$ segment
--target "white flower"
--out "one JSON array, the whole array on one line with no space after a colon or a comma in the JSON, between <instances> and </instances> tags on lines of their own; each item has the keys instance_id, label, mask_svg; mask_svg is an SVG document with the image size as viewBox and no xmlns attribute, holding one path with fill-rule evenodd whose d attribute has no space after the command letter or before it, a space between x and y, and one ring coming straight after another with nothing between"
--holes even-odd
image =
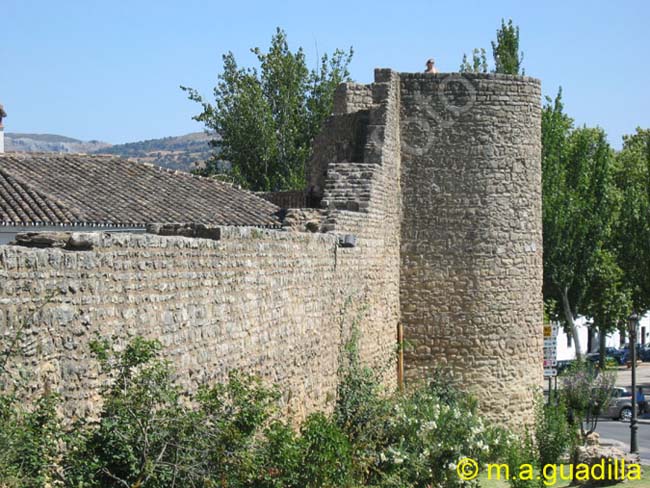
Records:
<instances>
[{"instance_id":1,"label":"white flower","mask_svg":"<svg viewBox=\"0 0 650 488\"><path fill-rule=\"evenodd\" d=\"M391 455L395 464L400 464L406 459L404 455L399 451L398 451L391 447L390 446L388 450Z\"/></svg>"},{"instance_id":2,"label":"white flower","mask_svg":"<svg viewBox=\"0 0 650 488\"><path fill-rule=\"evenodd\" d=\"M422 430L427 431L431 431L435 429L436 429L437 425L435 421L431 420L426 422L422 425Z\"/></svg>"}]
</instances>

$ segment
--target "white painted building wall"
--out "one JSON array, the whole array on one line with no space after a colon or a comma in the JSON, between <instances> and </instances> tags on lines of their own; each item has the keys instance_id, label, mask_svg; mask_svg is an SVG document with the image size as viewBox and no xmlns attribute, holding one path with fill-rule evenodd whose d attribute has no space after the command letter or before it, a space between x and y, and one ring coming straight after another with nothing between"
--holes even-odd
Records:
<instances>
[{"instance_id":1,"label":"white painted building wall","mask_svg":"<svg viewBox=\"0 0 650 488\"><path fill-rule=\"evenodd\" d=\"M568 333L567 335L560 326L557 339L557 361L575 359L576 355L575 342L571 339L569 346ZM584 355L591 351L587 351L589 330L587 321L585 317L579 317L576 321L580 342L581 350ZM650 343L650 314L646 314L640 321L638 335L638 342L644 344ZM606 347L621 348L620 335L617 331L607 336ZM592 342L593 347L597 349L592 352L597 352L598 344L597 335ZM641 336L645 333L645 337Z\"/></svg>"}]
</instances>

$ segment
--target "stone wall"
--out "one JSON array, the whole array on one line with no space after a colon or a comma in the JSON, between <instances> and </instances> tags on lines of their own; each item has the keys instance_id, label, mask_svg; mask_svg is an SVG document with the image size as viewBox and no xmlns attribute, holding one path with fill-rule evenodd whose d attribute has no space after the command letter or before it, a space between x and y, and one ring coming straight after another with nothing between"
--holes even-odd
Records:
<instances>
[{"instance_id":1,"label":"stone wall","mask_svg":"<svg viewBox=\"0 0 650 488\"><path fill-rule=\"evenodd\" d=\"M540 82L535 79L502 75L447 75L401 74L402 177L403 211L401 234L401 305L405 336L410 345L405 358L408 377L429 376L438 364L449 367L465 387L479 398L481 408L493 418L509 423L532 420L533 390L542 382L542 280Z\"/></svg>"},{"instance_id":2,"label":"stone wall","mask_svg":"<svg viewBox=\"0 0 650 488\"><path fill-rule=\"evenodd\" d=\"M178 382L188 391L205 381L223 379L229 370L237 368L257 373L285 388L288 409L299 416L318 408L327 408L334 398L341 345L350 337L351 323L396 319L394 310L387 310L383 289L386 284L385 262L371 254L383 243L370 239L360 239L357 248L337 248L335 235L280 232L246 228L220 228L218 240L144 234L74 234L75 241L85 243L76 250L4 246L0 250L0 329L5 345L23 322L20 366L36 374L30 384L38 391L46 382L66 399L66 414L70 417L92 414L97 406L98 369L87 344L98 336L117 337L119 343L136 335L159 339L179 375ZM394 346L393 338L372 336L373 347L363 347L364 358L379 369L389 364ZM369 304L367 309L345 304L349 302Z\"/></svg>"},{"instance_id":3,"label":"stone wall","mask_svg":"<svg viewBox=\"0 0 650 488\"><path fill-rule=\"evenodd\" d=\"M313 155L309 163L307 179L309 193L321 199L325 188L326 181L331 164L337 164L342 162L363 163L365 149L367 138L369 112L365 110L359 112L343 114L336 114L326 120L320 134L316 138L313 144Z\"/></svg>"},{"instance_id":4,"label":"stone wall","mask_svg":"<svg viewBox=\"0 0 650 488\"><path fill-rule=\"evenodd\" d=\"M6 343L23 324L20 360L14 366L35 374L31 384L36 392L46 385L62 394L68 418L96 413L98 387L101 382L96 361L91 356L88 343L99 336L116 337L119 344L136 335L159 339L178 374L178 382L189 392L202 382L224 379L228 371L236 368L257 373L283 388L287 410L299 418L314 410L330 408L334 399L343 344L350 338L353 324L359 329L361 360L383 375L388 386L395 385L396 331L399 318L399 184L399 127L396 123L398 80L393 74L375 90L378 111L373 117L373 128L391 136L376 140L369 150L374 164L364 175L371 196L360 211L350 211L332 206L295 219L298 223L320 217L324 233L315 233L186 225L149 227L157 235L56 233L20 237L21 245L0 247L0 336ZM352 233L356 239L355 247L339 247L339 238ZM323 146L339 144L336 139L322 140ZM350 199L358 198L353 184L348 191Z\"/></svg>"},{"instance_id":5,"label":"stone wall","mask_svg":"<svg viewBox=\"0 0 650 488\"><path fill-rule=\"evenodd\" d=\"M367 85L355 83L342 83L337 88L335 94L333 112L336 115L356 112L369 109L373 104L373 91L371 85Z\"/></svg>"},{"instance_id":6,"label":"stone wall","mask_svg":"<svg viewBox=\"0 0 650 488\"><path fill-rule=\"evenodd\" d=\"M395 353L397 325L399 321L399 279L400 257L399 253L401 198L400 181L399 80L398 74L390 70L375 70L375 82L372 86L372 104L370 109L351 114L365 118L364 143L355 150L359 152L359 157L351 158L348 152L334 150L340 148L341 140L337 131L323 130L316 147L329 158L323 180L322 204L324 213L321 230L341 235L350 233L358 237L360 243L367 239L374 243L377 250L367 255L374 254L378 266L384 266L384 278L382 284L376 283L370 275L363 279L377 292L381 305L375 309L369 308L372 320L361 322L361 347L365 357L374 357L378 354L386 359L383 369L387 385L396 384ZM334 127L344 116L334 115L329 122ZM387 353L386 344L392 349L393 354Z\"/></svg>"},{"instance_id":7,"label":"stone wall","mask_svg":"<svg viewBox=\"0 0 650 488\"><path fill-rule=\"evenodd\" d=\"M353 322L359 326L362 360L384 374L386 385L395 385L395 343L397 324L402 321L407 342L405 365L408 379L430 377L438 365L449 367L465 389L477 395L482 412L512 427L533 420L533 391L542 380L542 263L540 153L540 83L534 79L501 75L449 75L399 74L389 70L376 70L372 85L344 84L336 91L335 112L314 142L307 193L321 201L320 209L285 209L284 231L237 228L206 229L189 226L155 229L158 235L64 235L62 247L39 249L17 246L0 247L0 338L11 338L23 317L28 325L21 343L22 365L36 373L35 390L47 382L64 395L68 415L83 415L96 409L98 366L89 356L88 342L98 335L116 335L121 342L137 334L160 339L178 372L178 381L189 391L201 382L223 378L234 367L256 372L286 389L286 408L300 417L316 409L332 407L342 344L350 337ZM355 247L341 247L338 243L351 233Z\"/></svg>"}]
</instances>

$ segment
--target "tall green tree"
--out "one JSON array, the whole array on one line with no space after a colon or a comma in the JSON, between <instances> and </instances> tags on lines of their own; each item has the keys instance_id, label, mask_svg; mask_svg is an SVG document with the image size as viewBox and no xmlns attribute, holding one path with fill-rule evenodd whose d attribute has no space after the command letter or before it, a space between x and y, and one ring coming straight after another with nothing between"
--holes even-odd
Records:
<instances>
[{"instance_id":1,"label":"tall green tree","mask_svg":"<svg viewBox=\"0 0 650 488\"><path fill-rule=\"evenodd\" d=\"M633 308L641 313L650 310L650 129L637 129L635 134L624 136L623 148L617 155L616 183L622 198L621 210L615 230L618 263L624 272L626 282L629 287Z\"/></svg>"},{"instance_id":2,"label":"tall green tree","mask_svg":"<svg viewBox=\"0 0 650 488\"><path fill-rule=\"evenodd\" d=\"M193 88L181 87L191 99L201 104L203 111L193 118L205 124L206 128L220 135L221 141L213 141L214 156L207 164L204 175L219 173L218 160L228 160L231 164L230 174L236 182L248 189L259 191L273 191L304 188L306 183L305 165L311 154L311 142L332 110L334 92L338 84L349 79L348 67L353 53L352 49L346 52L337 49L332 55L322 55L317 68L309 71L302 47L295 52L290 51L285 32L278 27L267 53L257 48L251 50L257 58L260 67L239 68L232 51L223 56L223 70L213 91L215 102L208 102Z\"/></svg>"},{"instance_id":3,"label":"tall green tree","mask_svg":"<svg viewBox=\"0 0 650 488\"><path fill-rule=\"evenodd\" d=\"M497 31L497 36L496 40L491 42L495 67L493 73L500 73L518 75L523 75L524 71L521 66L523 61L523 53L519 53L519 28L513 24L511 19L506 23L502 18L501 26ZM464 73L488 73L488 65L485 48L475 48L472 52L471 62L465 53L460 66L459 72Z\"/></svg>"},{"instance_id":4,"label":"tall green tree","mask_svg":"<svg viewBox=\"0 0 650 488\"><path fill-rule=\"evenodd\" d=\"M560 91L554 101L549 100L543 109L542 122L543 221L544 243L544 296L547 303L556 303L555 316L567 324L575 341L576 349L580 358L580 343L575 323L576 318L583 310L598 256L610 234L615 207L613 179L614 157L603 130L598 128L584 128L573 129L573 122L563 111Z\"/></svg>"},{"instance_id":5,"label":"tall green tree","mask_svg":"<svg viewBox=\"0 0 650 488\"><path fill-rule=\"evenodd\" d=\"M596 255L588 284L584 310L585 314L592 319L594 327L598 333L599 341L599 365L602 370L606 364L605 348L606 344L606 336L619 328L625 323L625 319L631 308L631 304L629 296L629 288L624 279L624 274L617 262L617 256L611 250L601 249ZM608 239L609 244L613 241Z\"/></svg>"},{"instance_id":6,"label":"tall green tree","mask_svg":"<svg viewBox=\"0 0 650 488\"><path fill-rule=\"evenodd\" d=\"M466 54L463 55L463 59L460 67L459 72L464 73L488 73L488 66L486 52L484 48L475 48L472 52L472 62L469 61Z\"/></svg>"},{"instance_id":7,"label":"tall green tree","mask_svg":"<svg viewBox=\"0 0 650 488\"><path fill-rule=\"evenodd\" d=\"M497 37L496 41L492 41L492 47L496 73L500 73L516 75L525 74L521 66L523 61L523 53L519 53L519 27L514 25L511 18L507 24L502 18L501 26L497 31Z\"/></svg>"}]
</instances>

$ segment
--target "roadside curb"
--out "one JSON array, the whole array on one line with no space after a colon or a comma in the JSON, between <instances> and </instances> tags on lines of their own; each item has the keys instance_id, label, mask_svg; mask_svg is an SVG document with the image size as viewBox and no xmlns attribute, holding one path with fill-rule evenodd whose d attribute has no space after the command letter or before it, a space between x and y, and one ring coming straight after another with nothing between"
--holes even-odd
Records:
<instances>
[{"instance_id":1,"label":"roadside curb","mask_svg":"<svg viewBox=\"0 0 650 488\"><path fill-rule=\"evenodd\" d=\"M628 445L624 442L612 439L604 438L600 438L600 447L614 447L619 449L623 451L627 454L629 454L629 449ZM638 454L639 458L639 463L643 466L650 465L650 460L641 456L641 454Z\"/></svg>"},{"instance_id":2,"label":"roadside curb","mask_svg":"<svg viewBox=\"0 0 650 488\"><path fill-rule=\"evenodd\" d=\"M650 419L637 419L637 424L650 425ZM631 422L629 421L622 421L620 422L628 424Z\"/></svg>"}]
</instances>

